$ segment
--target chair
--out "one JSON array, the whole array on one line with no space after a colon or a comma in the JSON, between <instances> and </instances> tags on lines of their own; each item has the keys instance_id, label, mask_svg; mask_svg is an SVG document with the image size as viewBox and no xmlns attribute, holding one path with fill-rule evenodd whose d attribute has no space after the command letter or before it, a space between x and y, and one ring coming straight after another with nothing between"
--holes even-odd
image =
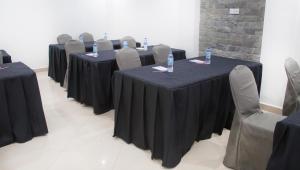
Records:
<instances>
[{"instance_id":1,"label":"chair","mask_svg":"<svg viewBox=\"0 0 300 170\"><path fill-rule=\"evenodd\" d=\"M234 68L229 77L233 99L236 107L236 111L232 125L228 143L225 157L223 162L225 166L238 170L265 170L272 151L273 141L273 135L276 123L286 117L269 113L263 113L260 108L259 100L259 96L256 83L253 75L251 71L248 67L240 65Z\"/></svg>"},{"instance_id":2,"label":"chair","mask_svg":"<svg viewBox=\"0 0 300 170\"><path fill-rule=\"evenodd\" d=\"M171 49L169 46L163 45L160 45L153 47L152 51L153 50L154 59L156 64L165 64L167 61L168 55Z\"/></svg>"},{"instance_id":3,"label":"chair","mask_svg":"<svg viewBox=\"0 0 300 170\"><path fill-rule=\"evenodd\" d=\"M130 48L126 48L119 50L116 55L116 59L118 66L120 70L130 69L140 67L142 66L138 52L134 49Z\"/></svg>"},{"instance_id":4,"label":"chair","mask_svg":"<svg viewBox=\"0 0 300 170\"><path fill-rule=\"evenodd\" d=\"M69 41L65 44L65 48L67 60L67 69L64 81L64 88L68 89L68 84L69 70L70 54L73 53L84 53L85 51L85 46L82 42L75 40L71 40Z\"/></svg>"},{"instance_id":5,"label":"chair","mask_svg":"<svg viewBox=\"0 0 300 170\"><path fill-rule=\"evenodd\" d=\"M82 33L79 37L79 39L85 43L86 42L93 42L94 40L94 39L92 34L88 33L84 32L86 33Z\"/></svg>"},{"instance_id":6,"label":"chair","mask_svg":"<svg viewBox=\"0 0 300 170\"><path fill-rule=\"evenodd\" d=\"M60 44L64 44L69 41L73 39L72 38L70 35L66 34L62 34L58 36L57 39L57 43Z\"/></svg>"},{"instance_id":7,"label":"chair","mask_svg":"<svg viewBox=\"0 0 300 170\"><path fill-rule=\"evenodd\" d=\"M130 36L125 36L127 37L124 37L120 40L122 49L123 48L123 44L126 40L128 43L128 47L131 48L136 48L136 42L134 38Z\"/></svg>"},{"instance_id":8,"label":"chair","mask_svg":"<svg viewBox=\"0 0 300 170\"><path fill-rule=\"evenodd\" d=\"M288 58L285 62L285 68L288 79L288 81L285 98L283 108L283 115L288 116L293 113L300 110L300 70L299 66L295 60L291 58Z\"/></svg>"},{"instance_id":9,"label":"chair","mask_svg":"<svg viewBox=\"0 0 300 170\"><path fill-rule=\"evenodd\" d=\"M3 64L3 56L4 58L3 53L0 49L0 64Z\"/></svg>"},{"instance_id":10,"label":"chair","mask_svg":"<svg viewBox=\"0 0 300 170\"><path fill-rule=\"evenodd\" d=\"M97 41L97 47L98 51L113 50L114 50L113 43L109 40L101 39Z\"/></svg>"}]
</instances>

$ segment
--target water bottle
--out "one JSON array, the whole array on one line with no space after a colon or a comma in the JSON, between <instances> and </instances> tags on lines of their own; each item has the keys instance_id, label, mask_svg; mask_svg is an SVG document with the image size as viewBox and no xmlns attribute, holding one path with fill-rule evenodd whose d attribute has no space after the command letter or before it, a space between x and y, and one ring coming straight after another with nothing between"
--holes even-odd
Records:
<instances>
[{"instance_id":1,"label":"water bottle","mask_svg":"<svg viewBox=\"0 0 300 170\"><path fill-rule=\"evenodd\" d=\"M205 52L205 64L211 64L211 60L212 50L211 48L207 48Z\"/></svg>"},{"instance_id":2,"label":"water bottle","mask_svg":"<svg viewBox=\"0 0 300 170\"><path fill-rule=\"evenodd\" d=\"M106 40L108 40L108 37L106 32L105 31L104 38Z\"/></svg>"},{"instance_id":3,"label":"water bottle","mask_svg":"<svg viewBox=\"0 0 300 170\"><path fill-rule=\"evenodd\" d=\"M148 42L146 37L144 40L144 50L147 51L148 49Z\"/></svg>"},{"instance_id":4,"label":"water bottle","mask_svg":"<svg viewBox=\"0 0 300 170\"><path fill-rule=\"evenodd\" d=\"M128 43L129 42L125 41L123 43L123 48L128 48Z\"/></svg>"},{"instance_id":5,"label":"water bottle","mask_svg":"<svg viewBox=\"0 0 300 170\"><path fill-rule=\"evenodd\" d=\"M171 49L170 52L169 51L167 62L168 72L173 72L174 59L173 54Z\"/></svg>"},{"instance_id":6,"label":"water bottle","mask_svg":"<svg viewBox=\"0 0 300 170\"><path fill-rule=\"evenodd\" d=\"M93 52L94 54L98 53L97 43L95 42L94 41L93 48Z\"/></svg>"}]
</instances>

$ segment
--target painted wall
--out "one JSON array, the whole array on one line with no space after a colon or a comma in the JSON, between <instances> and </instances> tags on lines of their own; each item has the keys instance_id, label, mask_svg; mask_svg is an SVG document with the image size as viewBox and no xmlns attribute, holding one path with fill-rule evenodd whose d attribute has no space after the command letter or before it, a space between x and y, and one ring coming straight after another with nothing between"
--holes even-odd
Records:
<instances>
[{"instance_id":1,"label":"painted wall","mask_svg":"<svg viewBox=\"0 0 300 170\"><path fill-rule=\"evenodd\" d=\"M0 7L0 19L1 23L0 34L0 48L5 49L13 56L14 61L22 61L33 68L43 68L48 66L48 44L56 42L56 36L61 33L68 33L77 38L81 32L87 31L93 33L96 38L101 38L105 32L109 32L109 38L115 39L127 35L131 35L141 42L146 35L151 44L163 43L171 45L173 47L185 49L189 57L198 56L199 36L200 4L200 0L87 0L1 0ZM300 1L296 0L267 0L261 60L264 65L263 82L261 96L261 101L265 103L280 107L282 106L285 90L286 82L286 78L283 66L285 58L291 56L295 58L300 62Z\"/></svg>"},{"instance_id":2,"label":"painted wall","mask_svg":"<svg viewBox=\"0 0 300 170\"><path fill-rule=\"evenodd\" d=\"M285 92L287 81L286 74L284 68L284 62L287 57L292 57L300 62L300 1L294 0L288 0L284 1L278 0L267 0L266 7L265 21L261 57L261 61L264 65L261 96L261 102L281 108L282 108Z\"/></svg>"},{"instance_id":3,"label":"painted wall","mask_svg":"<svg viewBox=\"0 0 300 170\"><path fill-rule=\"evenodd\" d=\"M187 55L193 57L198 56L198 46L199 12L200 6L198 0L150 0L54 0L1 0L0 7L0 19L1 23L0 36L0 49L4 49L13 56L13 61L21 61L33 68L43 68L48 67L48 45L51 43L56 43L56 36L62 33L67 33L77 38L79 34L86 31L92 33L96 39L103 37L104 32L108 32L109 38L114 39L118 39L126 35L131 35L139 41L143 41L144 37L147 36L151 44L165 43L173 47L187 50Z\"/></svg>"}]
</instances>

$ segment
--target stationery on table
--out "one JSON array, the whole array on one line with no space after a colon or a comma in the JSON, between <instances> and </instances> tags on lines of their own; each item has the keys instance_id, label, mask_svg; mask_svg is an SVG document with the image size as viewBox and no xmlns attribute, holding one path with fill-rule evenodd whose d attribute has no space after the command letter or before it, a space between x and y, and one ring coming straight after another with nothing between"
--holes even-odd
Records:
<instances>
[{"instance_id":1,"label":"stationery on table","mask_svg":"<svg viewBox=\"0 0 300 170\"><path fill-rule=\"evenodd\" d=\"M96 53L88 53L85 55L92 57L98 57L98 54Z\"/></svg>"},{"instance_id":2,"label":"stationery on table","mask_svg":"<svg viewBox=\"0 0 300 170\"><path fill-rule=\"evenodd\" d=\"M193 59L188 61L199 64L205 64L205 62L203 60Z\"/></svg>"},{"instance_id":3,"label":"stationery on table","mask_svg":"<svg viewBox=\"0 0 300 170\"><path fill-rule=\"evenodd\" d=\"M155 67L151 67L154 69L161 72L166 72L168 69L165 67L161 66L157 66Z\"/></svg>"},{"instance_id":4,"label":"stationery on table","mask_svg":"<svg viewBox=\"0 0 300 170\"><path fill-rule=\"evenodd\" d=\"M135 49L142 51L146 51L144 48L140 47L139 47Z\"/></svg>"}]
</instances>

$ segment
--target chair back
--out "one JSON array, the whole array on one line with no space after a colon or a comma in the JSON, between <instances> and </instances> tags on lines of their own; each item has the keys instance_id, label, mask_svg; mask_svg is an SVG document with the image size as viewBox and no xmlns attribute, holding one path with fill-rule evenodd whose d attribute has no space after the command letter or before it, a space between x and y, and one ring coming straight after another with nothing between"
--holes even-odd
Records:
<instances>
[{"instance_id":1,"label":"chair back","mask_svg":"<svg viewBox=\"0 0 300 170\"><path fill-rule=\"evenodd\" d=\"M70 35L66 34L62 34L58 36L57 39L57 43L60 44L64 44L69 41L73 39L72 38Z\"/></svg>"},{"instance_id":2,"label":"chair back","mask_svg":"<svg viewBox=\"0 0 300 170\"><path fill-rule=\"evenodd\" d=\"M300 108L300 70L299 66L295 60L291 58L287 58L285 62L285 68L288 80L288 84L287 85L285 98L283 108L283 115L285 115L287 116L299 110Z\"/></svg>"},{"instance_id":3,"label":"chair back","mask_svg":"<svg viewBox=\"0 0 300 170\"><path fill-rule=\"evenodd\" d=\"M135 49L129 48L126 48L119 50L116 55L116 59L118 66L120 70L130 69L139 67L143 66L141 64L140 58L138 53Z\"/></svg>"},{"instance_id":4,"label":"chair back","mask_svg":"<svg viewBox=\"0 0 300 170\"><path fill-rule=\"evenodd\" d=\"M256 82L252 72L247 66L239 65L234 68L231 72L229 76L230 83L232 95L236 108L236 112L242 116L247 116L256 113L261 112L260 107L259 100L259 96Z\"/></svg>"},{"instance_id":5,"label":"chair back","mask_svg":"<svg viewBox=\"0 0 300 170\"><path fill-rule=\"evenodd\" d=\"M136 42L134 38L130 36L126 36L124 37L120 40L122 49L123 47L123 45L126 40L128 43L128 47L131 48L136 48Z\"/></svg>"},{"instance_id":6,"label":"chair back","mask_svg":"<svg viewBox=\"0 0 300 170\"><path fill-rule=\"evenodd\" d=\"M79 39L83 41L84 42L93 42L94 40L93 35L89 33L85 32L86 33L82 33L79 37Z\"/></svg>"},{"instance_id":7,"label":"chair back","mask_svg":"<svg viewBox=\"0 0 300 170\"><path fill-rule=\"evenodd\" d=\"M4 55L2 50L0 50L0 64L3 64L3 61Z\"/></svg>"},{"instance_id":8,"label":"chair back","mask_svg":"<svg viewBox=\"0 0 300 170\"><path fill-rule=\"evenodd\" d=\"M160 45L153 47L152 51L153 50L154 59L156 64L165 64L167 62L169 51L170 53L171 48L169 46L165 45Z\"/></svg>"},{"instance_id":9,"label":"chair back","mask_svg":"<svg viewBox=\"0 0 300 170\"><path fill-rule=\"evenodd\" d=\"M100 39L101 40L97 40L97 47L98 51L113 50L114 50L113 44L110 40Z\"/></svg>"},{"instance_id":10,"label":"chair back","mask_svg":"<svg viewBox=\"0 0 300 170\"><path fill-rule=\"evenodd\" d=\"M81 42L77 40L72 40L68 41L65 45L65 49L67 58L67 63L69 63L69 58L71 53L84 53L85 51L85 45Z\"/></svg>"}]
</instances>

